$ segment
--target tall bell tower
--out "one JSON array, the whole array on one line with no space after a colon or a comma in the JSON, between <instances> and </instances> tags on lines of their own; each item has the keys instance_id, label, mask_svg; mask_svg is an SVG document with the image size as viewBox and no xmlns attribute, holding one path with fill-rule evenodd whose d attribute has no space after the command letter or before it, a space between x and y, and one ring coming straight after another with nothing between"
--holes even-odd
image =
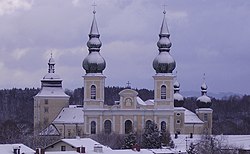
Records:
<instances>
[{"instance_id":1,"label":"tall bell tower","mask_svg":"<svg viewBox=\"0 0 250 154\"><path fill-rule=\"evenodd\" d=\"M100 54L100 49L102 45L102 44L99 38L100 36L98 29L97 24L95 17L96 12L94 9L93 14L93 19L89 35L89 39L87 43L87 45L89 52L88 56L84 59L82 64L83 68L86 72L87 73L83 76L84 82L84 107L85 109L92 108L102 108L104 103L104 94L105 78L106 78L102 73L106 66L106 63L104 59Z\"/></svg>"},{"instance_id":2,"label":"tall bell tower","mask_svg":"<svg viewBox=\"0 0 250 154\"><path fill-rule=\"evenodd\" d=\"M166 19L165 16L166 12L164 9L164 16L161 27L159 36L159 40L157 43L159 53L156 57L153 62L153 67L157 73L153 76L154 80L154 96L155 108L160 109L168 108L169 109L173 109L174 107L174 100L173 96L174 92L173 85L174 76L171 72L175 69L176 65L175 61L170 54L170 48L172 44L169 39L170 35L167 25Z\"/></svg>"}]
</instances>

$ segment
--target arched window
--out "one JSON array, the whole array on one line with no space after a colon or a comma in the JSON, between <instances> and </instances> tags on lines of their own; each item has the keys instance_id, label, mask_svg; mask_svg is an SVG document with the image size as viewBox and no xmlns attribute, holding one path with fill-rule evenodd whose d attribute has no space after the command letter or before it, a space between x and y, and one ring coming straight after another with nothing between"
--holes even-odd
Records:
<instances>
[{"instance_id":1,"label":"arched window","mask_svg":"<svg viewBox=\"0 0 250 154\"><path fill-rule=\"evenodd\" d=\"M96 99L96 87L97 86L93 85L91 87L91 99Z\"/></svg>"},{"instance_id":2,"label":"arched window","mask_svg":"<svg viewBox=\"0 0 250 154\"><path fill-rule=\"evenodd\" d=\"M163 85L161 87L161 99L166 99L166 87L167 86Z\"/></svg>"},{"instance_id":3,"label":"arched window","mask_svg":"<svg viewBox=\"0 0 250 154\"><path fill-rule=\"evenodd\" d=\"M104 133L106 134L110 134L112 130L111 131L112 125L110 120L106 120L104 123Z\"/></svg>"},{"instance_id":4,"label":"arched window","mask_svg":"<svg viewBox=\"0 0 250 154\"><path fill-rule=\"evenodd\" d=\"M146 128L148 128L152 123L152 121L151 120L147 120L146 123Z\"/></svg>"},{"instance_id":5,"label":"arched window","mask_svg":"<svg viewBox=\"0 0 250 154\"><path fill-rule=\"evenodd\" d=\"M167 122L163 121L161 123L161 131L166 131L166 123Z\"/></svg>"},{"instance_id":6,"label":"arched window","mask_svg":"<svg viewBox=\"0 0 250 154\"><path fill-rule=\"evenodd\" d=\"M96 134L96 122L95 121L91 121L91 134Z\"/></svg>"},{"instance_id":7,"label":"arched window","mask_svg":"<svg viewBox=\"0 0 250 154\"><path fill-rule=\"evenodd\" d=\"M133 131L132 122L131 120L126 120L125 123L125 134L128 134Z\"/></svg>"}]
</instances>

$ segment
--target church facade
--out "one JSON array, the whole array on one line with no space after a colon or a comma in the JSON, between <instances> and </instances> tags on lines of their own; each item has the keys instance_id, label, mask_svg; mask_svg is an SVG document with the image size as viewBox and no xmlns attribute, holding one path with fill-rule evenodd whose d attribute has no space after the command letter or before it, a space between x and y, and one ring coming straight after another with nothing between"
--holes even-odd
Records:
<instances>
[{"instance_id":1,"label":"church facade","mask_svg":"<svg viewBox=\"0 0 250 154\"><path fill-rule=\"evenodd\" d=\"M207 91L207 86L205 80L201 87L202 96L197 99L197 108L195 113L183 107L184 100L183 96L179 93L180 85L176 79L176 76L172 73L175 68L176 63L170 53L171 43L169 38L170 36L165 16L166 12L164 11L164 15L157 44L159 53L155 58L153 62L153 67L156 73L153 77L154 83L154 98L150 100L144 101L139 97L137 92L129 87L126 88L119 93L121 99L116 101L114 105L110 106L104 102L104 90L106 77L103 73L106 66L105 59L101 56L100 51L102 44L99 38L100 37L95 16L95 10L87 45L89 52L88 56L84 59L82 65L86 73L83 77L84 83L84 105L80 107L74 106L69 106L68 102L69 98L62 90L61 84L62 80L55 77L51 78L52 71L49 78L44 77L42 81L42 90L35 96L34 109L34 130L39 126L42 135L48 135L56 132L63 137L71 137L80 136L84 134L89 134L110 133L114 132L120 134L127 134L131 132L143 132L145 126L151 123L157 124L159 130L167 129L170 133L189 134L195 134L212 133L212 118L211 99L206 95ZM56 87L61 90L60 97L53 96L51 90L46 89L47 82L54 84L48 84L52 89ZM47 118L45 114L45 105L48 105L52 112ZM41 95L45 91L50 94L50 97ZM51 65L49 61L49 68L53 67ZM59 81L54 81L56 79Z\"/></svg>"}]
</instances>

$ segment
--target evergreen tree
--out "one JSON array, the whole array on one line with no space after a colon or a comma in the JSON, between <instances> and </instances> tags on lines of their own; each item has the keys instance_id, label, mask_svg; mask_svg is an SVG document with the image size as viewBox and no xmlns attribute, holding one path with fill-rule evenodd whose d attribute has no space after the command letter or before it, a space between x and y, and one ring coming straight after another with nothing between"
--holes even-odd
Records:
<instances>
[{"instance_id":1,"label":"evergreen tree","mask_svg":"<svg viewBox=\"0 0 250 154\"><path fill-rule=\"evenodd\" d=\"M197 153L195 149L195 145L192 143L191 143L188 150L187 149L188 154L196 154Z\"/></svg>"},{"instance_id":2,"label":"evergreen tree","mask_svg":"<svg viewBox=\"0 0 250 154\"><path fill-rule=\"evenodd\" d=\"M161 148L161 146L160 133L156 124L155 123L151 123L147 125L146 126L144 130L144 133L142 135L142 146L143 148L154 149L154 148L156 149Z\"/></svg>"},{"instance_id":3,"label":"evergreen tree","mask_svg":"<svg viewBox=\"0 0 250 154\"><path fill-rule=\"evenodd\" d=\"M122 149L131 149L136 143L136 137L135 133L132 132L130 133L129 134L125 136L124 141L124 146L123 144Z\"/></svg>"},{"instance_id":4,"label":"evergreen tree","mask_svg":"<svg viewBox=\"0 0 250 154\"><path fill-rule=\"evenodd\" d=\"M162 146L170 146L171 141L172 141L169 131L165 130L167 129L162 129L164 130L161 130L160 135L160 139Z\"/></svg>"}]
</instances>

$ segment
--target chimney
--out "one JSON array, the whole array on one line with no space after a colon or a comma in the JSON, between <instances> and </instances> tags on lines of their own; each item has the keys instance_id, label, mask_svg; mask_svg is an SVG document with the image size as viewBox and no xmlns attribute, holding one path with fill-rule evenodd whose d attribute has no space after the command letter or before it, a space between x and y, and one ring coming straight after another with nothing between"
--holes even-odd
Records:
<instances>
[{"instance_id":1,"label":"chimney","mask_svg":"<svg viewBox=\"0 0 250 154\"><path fill-rule=\"evenodd\" d=\"M94 152L99 153L103 153L103 149L102 145L96 144L94 146Z\"/></svg>"},{"instance_id":2,"label":"chimney","mask_svg":"<svg viewBox=\"0 0 250 154\"><path fill-rule=\"evenodd\" d=\"M87 152L85 152L85 147L80 146L82 147L77 147L77 152L82 154Z\"/></svg>"},{"instance_id":3,"label":"chimney","mask_svg":"<svg viewBox=\"0 0 250 154\"><path fill-rule=\"evenodd\" d=\"M13 154L22 154L20 152L21 146L16 145L14 146L13 147Z\"/></svg>"},{"instance_id":4,"label":"chimney","mask_svg":"<svg viewBox=\"0 0 250 154\"><path fill-rule=\"evenodd\" d=\"M36 151L36 153L34 154L45 154L45 150L41 148L37 148Z\"/></svg>"}]
</instances>

